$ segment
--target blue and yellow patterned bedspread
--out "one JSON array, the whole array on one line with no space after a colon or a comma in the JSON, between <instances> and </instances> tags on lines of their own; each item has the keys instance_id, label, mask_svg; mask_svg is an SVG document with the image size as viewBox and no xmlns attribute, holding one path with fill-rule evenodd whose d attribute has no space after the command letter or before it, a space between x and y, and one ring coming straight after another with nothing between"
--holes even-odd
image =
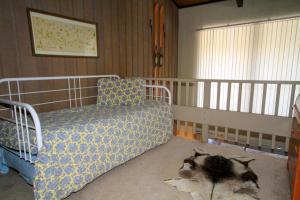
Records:
<instances>
[{"instance_id":1,"label":"blue and yellow patterned bedspread","mask_svg":"<svg viewBox=\"0 0 300 200\"><path fill-rule=\"evenodd\" d=\"M38 154L35 164L34 191L36 199L61 199L80 189L97 177L115 167L137 156L150 149L167 142L172 137L173 131L173 117L170 106L167 103L147 100L143 106L126 106L102 107L95 105L86 106L80 109L68 109L41 114L40 118L42 126L43 146Z\"/></svg>"}]
</instances>

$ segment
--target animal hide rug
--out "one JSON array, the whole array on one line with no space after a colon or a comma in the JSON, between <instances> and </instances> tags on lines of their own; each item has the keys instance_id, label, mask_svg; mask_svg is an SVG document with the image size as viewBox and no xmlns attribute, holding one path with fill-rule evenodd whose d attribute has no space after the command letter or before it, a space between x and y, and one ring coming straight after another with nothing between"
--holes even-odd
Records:
<instances>
[{"instance_id":1,"label":"animal hide rug","mask_svg":"<svg viewBox=\"0 0 300 200\"><path fill-rule=\"evenodd\" d=\"M218 155L212 156L198 151L200 150L194 150L196 151L195 155L185 159L183 164L179 171L179 178L165 180L165 183L175 187L179 191L190 193L193 199L194 200L258 200L259 198L257 194L259 187L257 182L258 178L251 168L249 167L249 163L253 161L253 159L245 158L227 158Z\"/></svg>"}]
</instances>

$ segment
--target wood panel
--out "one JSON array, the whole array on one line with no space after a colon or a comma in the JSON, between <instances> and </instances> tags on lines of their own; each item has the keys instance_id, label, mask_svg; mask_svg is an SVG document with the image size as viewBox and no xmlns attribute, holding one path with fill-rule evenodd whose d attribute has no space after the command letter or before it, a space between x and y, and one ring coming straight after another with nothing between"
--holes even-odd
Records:
<instances>
[{"instance_id":1,"label":"wood panel","mask_svg":"<svg viewBox=\"0 0 300 200\"><path fill-rule=\"evenodd\" d=\"M117 74L123 77L128 76L151 77L153 69L152 40L152 35L150 27L150 22L153 18L153 6L154 0L47 0L21 0L17 1L5 0L1 0L0 13L0 78L9 77L42 76L50 76L100 74ZM31 45L26 9L28 7L62 15L96 22L98 25L97 29L98 33L99 58L46 57L39 56L39 57L32 56ZM161 77L177 77L177 49L178 27L178 9L172 0L161 0L165 8L165 15L166 32L165 63ZM49 82L49 84L41 84L37 85L27 84L21 87L25 90L33 90L55 88L61 88L64 83L55 82ZM48 97L37 96L37 98L46 100Z\"/></svg>"}]
</instances>

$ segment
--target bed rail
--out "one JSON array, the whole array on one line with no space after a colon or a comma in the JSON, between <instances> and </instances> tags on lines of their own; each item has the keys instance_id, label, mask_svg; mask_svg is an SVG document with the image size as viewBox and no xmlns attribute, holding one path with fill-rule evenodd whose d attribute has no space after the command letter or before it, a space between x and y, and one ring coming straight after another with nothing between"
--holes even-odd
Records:
<instances>
[{"instance_id":1,"label":"bed rail","mask_svg":"<svg viewBox=\"0 0 300 200\"><path fill-rule=\"evenodd\" d=\"M42 137L41 126L39 118L36 111L35 110L32 106L26 103L24 103L13 101L2 99L0 99L0 105L6 107L10 108L13 112L13 115L14 121L10 119L2 117L2 120L5 120L10 122L14 122L16 125L17 136L18 142L19 156L27 161L28 161L33 164L33 161L31 155L31 147L35 145L32 145L30 141L30 133L29 129L34 129L36 135L36 146L38 151L40 150L43 144ZM35 127L31 127L28 122L29 117L28 116L28 112L31 117L33 121Z\"/></svg>"}]
</instances>

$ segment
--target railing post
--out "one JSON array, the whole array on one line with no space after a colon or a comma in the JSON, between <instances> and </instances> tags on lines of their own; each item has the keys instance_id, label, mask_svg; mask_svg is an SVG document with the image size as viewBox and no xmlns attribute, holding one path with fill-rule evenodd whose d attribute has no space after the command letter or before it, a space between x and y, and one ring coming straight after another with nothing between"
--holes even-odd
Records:
<instances>
[{"instance_id":1,"label":"railing post","mask_svg":"<svg viewBox=\"0 0 300 200\"><path fill-rule=\"evenodd\" d=\"M213 127L215 128L214 131L214 135L215 139L218 138L218 126Z\"/></svg>"},{"instance_id":2,"label":"railing post","mask_svg":"<svg viewBox=\"0 0 300 200\"><path fill-rule=\"evenodd\" d=\"M174 102L173 97L174 97L173 93L174 87L172 79L170 82L170 89L172 101L172 105Z\"/></svg>"},{"instance_id":3,"label":"railing post","mask_svg":"<svg viewBox=\"0 0 300 200\"><path fill-rule=\"evenodd\" d=\"M237 111L240 112L241 110L241 106L242 92L243 83L238 83L238 100Z\"/></svg>"},{"instance_id":4,"label":"railing post","mask_svg":"<svg viewBox=\"0 0 300 200\"><path fill-rule=\"evenodd\" d=\"M237 144L238 144L239 138L239 130L237 129L235 129L235 139L234 143Z\"/></svg>"},{"instance_id":5,"label":"railing post","mask_svg":"<svg viewBox=\"0 0 300 200\"><path fill-rule=\"evenodd\" d=\"M184 133L187 134L188 132L188 122L186 120L184 123Z\"/></svg>"},{"instance_id":6,"label":"railing post","mask_svg":"<svg viewBox=\"0 0 300 200\"><path fill-rule=\"evenodd\" d=\"M176 124L177 126L176 127L177 131L176 129L177 133L176 133L177 135L179 131L180 133L181 127L181 121L179 120L178 119Z\"/></svg>"},{"instance_id":7,"label":"railing post","mask_svg":"<svg viewBox=\"0 0 300 200\"><path fill-rule=\"evenodd\" d=\"M251 134L250 136L250 131L248 129L247 134L246 138L247 136L246 143L247 148L250 144L250 140Z\"/></svg>"},{"instance_id":8,"label":"railing post","mask_svg":"<svg viewBox=\"0 0 300 200\"><path fill-rule=\"evenodd\" d=\"M294 100L295 96L295 89L296 85L294 84L292 84L291 93L289 105L289 112L288 116L291 117L292 117L293 109Z\"/></svg>"},{"instance_id":9,"label":"railing post","mask_svg":"<svg viewBox=\"0 0 300 200\"><path fill-rule=\"evenodd\" d=\"M178 81L177 84L177 105L181 105L181 81Z\"/></svg>"},{"instance_id":10,"label":"railing post","mask_svg":"<svg viewBox=\"0 0 300 200\"><path fill-rule=\"evenodd\" d=\"M220 101L221 87L221 82L217 82L217 102L216 109L219 110L220 108Z\"/></svg>"},{"instance_id":11,"label":"railing post","mask_svg":"<svg viewBox=\"0 0 300 200\"><path fill-rule=\"evenodd\" d=\"M203 105L204 108L210 108L211 91L211 81L204 81L204 86Z\"/></svg>"},{"instance_id":12,"label":"railing post","mask_svg":"<svg viewBox=\"0 0 300 200\"><path fill-rule=\"evenodd\" d=\"M208 140L208 136L209 126L208 124L202 124L202 142L206 142L207 144Z\"/></svg>"},{"instance_id":13,"label":"railing post","mask_svg":"<svg viewBox=\"0 0 300 200\"><path fill-rule=\"evenodd\" d=\"M254 93L254 89L255 85L254 82L251 82L250 94L249 107L249 113L253 113L253 105Z\"/></svg>"},{"instance_id":14,"label":"railing post","mask_svg":"<svg viewBox=\"0 0 300 200\"><path fill-rule=\"evenodd\" d=\"M276 143L276 136L274 135L272 135L272 138L271 143L272 141L271 146L271 150L274 151Z\"/></svg>"},{"instance_id":15,"label":"railing post","mask_svg":"<svg viewBox=\"0 0 300 200\"><path fill-rule=\"evenodd\" d=\"M197 107L198 107L198 81L195 81L195 85L194 94L195 95L194 98L194 106Z\"/></svg>"},{"instance_id":16,"label":"railing post","mask_svg":"<svg viewBox=\"0 0 300 200\"><path fill-rule=\"evenodd\" d=\"M190 91L189 87L189 83L188 80L185 84L186 93L185 104L187 106L189 106L189 89Z\"/></svg>"},{"instance_id":17,"label":"railing post","mask_svg":"<svg viewBox=\"0 0 300 200\"><path fill-rule=\"evenodd\" d=\"M261 114L265 114L265 109L266 99L267 87L267 83L264 83L263 86L263 90L262 101L261 110Z\"/></svg>"},{"instance_id":18,"label":"railing post","mask_svg":"<svg viewBox=\"0 0 300 200\"><path fill-rule=\"evenodd\" d=\"M204 85L203 106L205 108L210 108L211 86L211 81L204 81ZM209 129L209 125L207 124L202 124L202 141L204 142L208 142Z\"/></svg>"},{"instance_id":19,"label":"railing post","mask_svg":"<svg viewBox=\"0 0 300 200\"><path fill-rule=\"evenodd\" d=\"M227 141L228 141L228 129L229 128L225 127L225 135L224 140Z\"/></svg>"},{"instance_id":20,"label":"railing post","mask_svg":"<svg viewBox=\"0 0 300 200\"><path fill-rule=\"evenodd\" d=\"M195 102L197 102L195 100L196 92L194 88L196 87L195 83L193 82L192 81L191 90L191 99L190 103L191 101L191 106L195 106Z\"/></svg>"},{"instance_id":21,"label":"railing post","mask_svg":"<svg viewBox=\"0 0 300 200\"><path fill-rule=\"evenodd\" d=\"M196 124L197 123L193 122L193 126L192 131L195 135L196 133Z\"/></svg>"},{"instance_id":22,"label":"railing post","mask_svg":"<svg viewBox=\"0 0 300 200\"><path fill-rule=\"evenodd\" d=\"M258 143L258 147L260 150L262 146L263 134L261 133L259 133L259 139Z\"/></svg>"},{"instance_id":23,"label":"railing post","mask_svg":"<svg viewBox=\"0 0 300 200\"><path fill-rule=\"evenodd\" d=\"M232 83L230 82L228 82L227 97L226 106L226 110L229 111L230 109L231 95L231 89Z\"/></svg>"},{"instance_id":24,"label":"railing post","mask_svg":"<svg viewBox=\"0 0 300 200\"><path fill-rule=\"evenodd\" d=\"M281 89L281 84L279 84L281 83L277 84L276 94L275 109L275 116L278 116L279 104Z\"/></svg>"},{"instance_id":25,"label":"railing post","mask_svg":"<svg viewBox=\"0 0 300 200\"><path fill-rule=\"evenodd\" d=\"M290 137L286 137L285 140L285 152L288 152L289 146Z\"/></svg>"}]
</instances>

